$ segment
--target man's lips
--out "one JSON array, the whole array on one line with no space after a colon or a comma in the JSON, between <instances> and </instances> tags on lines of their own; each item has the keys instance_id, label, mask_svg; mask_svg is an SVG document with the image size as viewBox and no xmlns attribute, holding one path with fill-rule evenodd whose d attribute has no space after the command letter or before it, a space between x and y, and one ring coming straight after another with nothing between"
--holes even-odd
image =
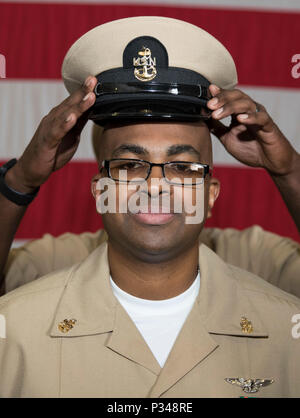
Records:
<instances>
[{"instance_id":1,"label":"man's lips","mask_svg":"<svg viewBox=\"0 0 300 418\"><path fill-rule=\"evenodd\" d=\"M161 213L147 212L139 211L139 212L133 215L135 219L141 223L153 225L160 225L165 224L169 222L174 218L175 214L171 212L166 213L160 212Z\"/></svg>"}]
</instances>

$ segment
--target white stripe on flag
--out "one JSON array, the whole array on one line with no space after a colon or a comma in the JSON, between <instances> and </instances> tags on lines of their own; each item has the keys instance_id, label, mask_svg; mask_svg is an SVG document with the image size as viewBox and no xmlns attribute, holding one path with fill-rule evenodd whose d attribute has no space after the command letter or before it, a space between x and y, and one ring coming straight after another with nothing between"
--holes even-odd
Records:
<instances>
[{"instance_id":1,"label":"white stripe on flag","mask_svg":"<svg viewBox=\"0 0 300 418\"><path fill-rule=\"evenodd\" d=\"M7 79L0 82L0 90L0 161L20 156L32 137L40 121L51 109L68 96L62 82L56 81L12 81ZM296 116L300 105L300 95L298 90L278 88L244 87L239 87L248 94L256 101L263 104L267 109L274 120L296 149L300 152L299 134L300 130L300 118ZM90 140L92 123L90 121L82 133L82 139L74 160L93 160L94 156ZM214 163L235 165L239 163L228 154L217 140L213 141L214 149Z\"/></svg>"},{"instance_id":2,"label":"white stripe on flag","mask_svg":"<svg viewBox=\"0 0 300 418\"><path fill-rule=\"evenodd\" d=\"M184 7L189 6L226 8L247 9L293 11L299 11L300 7L299 0L224 0L109 0L111 1L103 0L90 0L86 1L82 0L30 0L30 3L72 3L76 4L81 3L86 5L89 4L112 4L110 5L122 4L131 5L129 4L144 5L160 5L162 6L166 5L171 7L174 6ZM8 3L28 3L28 0L9 0Z\"/></svg>"}]
</instances>

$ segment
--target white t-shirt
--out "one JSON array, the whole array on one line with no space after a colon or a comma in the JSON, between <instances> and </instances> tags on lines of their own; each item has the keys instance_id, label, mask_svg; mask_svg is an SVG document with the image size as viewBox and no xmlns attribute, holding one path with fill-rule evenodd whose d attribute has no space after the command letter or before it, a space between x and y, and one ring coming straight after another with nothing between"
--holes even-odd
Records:
<instances>
[{"instance_id":1,"label":"white t-shirt","mask_svg":"<svg viewBox=\"0 0 300 418\"><path fill-rule=\"evenodd\" d=\"M199 292L200 286L200 274L198 273L197 277L189 288L181 294L175 297L163 300L149 300L136 297L124 291L118 287L114 281L110 278L112 289L114 294L133 321L151 350L161 367L163 367L177 337L192 307Z\"/></svg>"}]
</instances>

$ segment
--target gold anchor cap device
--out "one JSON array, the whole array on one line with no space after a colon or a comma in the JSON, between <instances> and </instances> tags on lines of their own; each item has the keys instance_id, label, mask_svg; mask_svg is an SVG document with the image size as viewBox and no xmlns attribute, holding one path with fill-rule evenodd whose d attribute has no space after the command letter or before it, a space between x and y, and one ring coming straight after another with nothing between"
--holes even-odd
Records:
<instances>
[{"instance_id":1,"label":"gold anchor cap device","mask_svg":"<svg viewBox=\"0 0 300 418\"><path fill-rule=\"evenodd\" d=\"M99 125L104 125L107 121L118 120L135 120L146 119L195 121L210 118L211 111L205 105L211 97L208 87L212 83L224 89L233 88L237 82L237 76L235 64L228 50L214 37L199 27L183 21L166 17L140 16L112 21L96 27L85 34L74 43L66 54L62 68L62 78L70 94L82 85L87 76L93 75L99 80L95 88L96 101L89 113L89 118Z\"/></svg>"}]
</instances>

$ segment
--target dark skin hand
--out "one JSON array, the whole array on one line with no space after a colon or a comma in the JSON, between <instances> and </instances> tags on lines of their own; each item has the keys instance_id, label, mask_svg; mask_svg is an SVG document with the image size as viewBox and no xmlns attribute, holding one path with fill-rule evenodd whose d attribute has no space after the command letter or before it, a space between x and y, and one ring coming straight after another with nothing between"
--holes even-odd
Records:
<instances>
[{"instance_id":1,"label":"dark skin hand","mask_svg":"<svg viewBox=\"0 0 300 418\"><path fill-rule=\"evenodd\" d=\"M214 85L210 85L210 90L213 96L207 105L213 111L212 116L208 123L210 130L220 141L228 152L238 160L247 165L254 167L260 167L266 169L272 178L282 196L300 233L300 155L295 150L268 114L264 106L255 102L247 95L238 89L228 90L223 90ZM232 117L231 125L227 128L220 120L228 116Z\"/></svg>"},{"instance_id":2,"label":"dark skin hand","mask_svg":"<svg viewBox=\"0 0 300 418\"><path fill-rule=\"evenodd\" d=\"M25 193L29 193L48 179L51 173L61 168L71 160L77 150L80 140L80 134L88 119L88 112L85 112L95 103L95 96L93 90L97 81L95 77L88 77L83 86L72 94L60 104L49 112L42 120L29 144L15 166L7 173L6 180L8 185L14 183L17 190Z\"/></svg>"},{"instance_id":3,"label":"dark skin hand","mask_svg":"<svg viewBox=\"0 0 300 418\"><path fill-rule=\"evenodd\" d=\"M53 172L61 168L70 161L77 149L79 144L81 132L87 121L87 110L94 104L95 98L93 91L97 81L95 77L90 76L85 81L82 87L72 94L59 105L51 110L42 120L29 144L15 166L10 169L5 176L5 180L8 186L22 193L30 193L45 182ZM1 229L0 252L0 295L4 293L3 284L3 271L13 239L20 222L26 211L26 207L17 205L10 201L0 194L0 223Z\"/></svg>"}]
</instances>

